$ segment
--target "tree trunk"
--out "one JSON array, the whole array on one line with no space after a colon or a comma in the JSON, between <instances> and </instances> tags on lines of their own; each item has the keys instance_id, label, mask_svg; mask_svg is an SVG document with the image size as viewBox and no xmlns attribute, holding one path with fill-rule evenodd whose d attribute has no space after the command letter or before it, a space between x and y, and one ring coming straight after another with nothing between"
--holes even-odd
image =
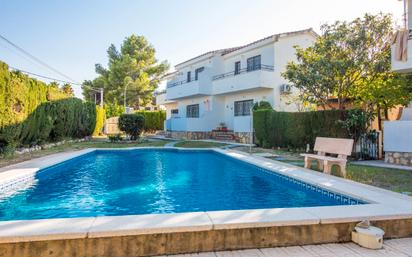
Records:
<instances>
[{"instance_id":1,"label":"tree trunk","mask_svg":"<svg viewBox=\"0 0 412 257\"><path fill-rule=\"evenodd\" d=\"M381 123L381 109L379 105L377 107L377 112L378 126L378 130L380 131L382 130Z\"/></svg>"},{"instance_id":2,"label":"tree trunk","mask_svg":"<svg viewBox=\"0 0 412 257\"><path fill-rule=\"evenodd\" d=\"M339 98L338 99L338 109L341 111L345 110L344 109L343 99Z\"/></svg>"},{"instance_id":3,"label":"tree trunk","mask_svg":"<svg viewBox=\"0 0 412 257\"><path fill-rule=\"evenodd\" d=\"M389 120L389 117L388 108L385 107L384 111L385 119L385 120Z\"/></svg>"}]
</instances>

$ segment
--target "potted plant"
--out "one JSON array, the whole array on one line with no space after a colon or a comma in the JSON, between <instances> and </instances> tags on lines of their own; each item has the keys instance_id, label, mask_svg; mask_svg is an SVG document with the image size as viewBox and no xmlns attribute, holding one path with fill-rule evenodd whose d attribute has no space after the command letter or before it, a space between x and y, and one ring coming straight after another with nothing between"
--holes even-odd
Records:
<instances>
[{"instance_id":1,"label":"potted plant","mask_svg":"<svg viewBox=\"0 0 412 257\"><path fill-rule=\"evenodd\" d=\"M220 122L219 125L219 127L220 125L219 130L222 131L226 132L228 130L225 123L224 122Z\"/></svg>"}]
</instances>

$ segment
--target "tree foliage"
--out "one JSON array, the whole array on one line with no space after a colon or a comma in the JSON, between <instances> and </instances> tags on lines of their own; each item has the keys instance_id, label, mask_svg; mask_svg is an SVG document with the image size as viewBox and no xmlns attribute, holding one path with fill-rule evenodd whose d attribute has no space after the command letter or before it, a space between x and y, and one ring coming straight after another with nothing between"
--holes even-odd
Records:
<instances>
[{"instance_id":1,"label":"tree foliage","mask_svg":"<svg viewBox=\"0 0 412 257\"><path fill-rule=\"evenodd\" d=\"M259 101L261 102L256 102L253 107L253 109L254 111L262 109L273 109L273 108L269 102L265 101Z\"/></svg>"},{"instance_id":2,"label":"tree foliage","mask_svg":"<svg viewBox=\"0 0 412 257\"><path fill-rule=\"evenodd\" d=\"M65 83L61 88L62 91L67 95L71 97L74 97L74 91L71 85L67 83Z\"/></svg>"},{"instance_id":3,"label":"tree foliage","mask_svg":"<svg viewBox=\"0 0 412 257\"><path fill-rule=\"evenodd\" d=\"M124 40L119 50L112 44L107 51L109 61L107 68L103 67L100 63L95 65L96 73L100 75L92 81L85 81L82 86L84 96L87 100L93 92L90 87L99 88L104 88L104 100L109 103L112 102L123 103L125 89L126 91L126 101L128 106L138 107L144 105L152 100L152 94L160 82L161 78L169 68L167 61L159 62L155 57L155 48L142 36L131 35Z\"/></svg>"},{"instance_id":4,"label":"tree foliage","mask_svg":"<svg viewBox=\"0 0 412 257\"><path fill-rule=\"evenodd\" d=\"M123 105L120 105L118 104L116 99L112 102L105 103L104 107L106 112L106 117L108 118L120 116L121 114L125 113L125 109Z\"/></svg>"},{"instance_id":5,"label":"tree foliage","mask_svg":"<svg viewBox=\"0 0 412 257\"><path fill-rule=\"evenodd\" d=\"M301 100L316 104L320 106L333 108L328 99L337 97L339 109L343 109L348 100L355 103L359 106L366 107L371 111L375 111L381 107L390 108L400 104L406 104L411 98L411 91L408 85L409 77L391 72L390 57L390 46L393 29L392 16L384 14L372 15L365 14L362 18L358 18L350 22L344 22L338 21L330 25L326 24L321 27L322 34L311 47L304 49L296 46L296 54L298 62L289 62L283 76L294 84L300 91Z\"/></svg>"}]
</instances>

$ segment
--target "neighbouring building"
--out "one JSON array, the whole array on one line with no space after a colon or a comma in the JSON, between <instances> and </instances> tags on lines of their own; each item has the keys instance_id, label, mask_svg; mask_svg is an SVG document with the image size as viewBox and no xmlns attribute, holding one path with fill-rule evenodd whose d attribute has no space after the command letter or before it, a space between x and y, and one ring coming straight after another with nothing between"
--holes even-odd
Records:
<instances>
[{"instance_id":1,"label":"neighbouring building","mask_svg":"<svg viewBox=\"0 0 412 257\"><path fill-rule=\"evenodd\" d=\"M408 108L404 108L400 120L394 121L388 121L384 123L384 141L385 161L391 163L406 165L412 166L412 103L410 103ZM398 31L395 36L391 51L391 62L393 71L412 75L412 0L404 0L404 4L405 8L404 17L405 18L404 27Z\"/></svg>"},{"instance_id":2,"label":"neighbouring building","mask_svg":"<svg viewBox=\"0 0 412 257\"><path fill-rule=\"evenodd\" d=\"M302 103L296 100L296 91L280 74L285 71L287 63L296 59L294 46L305 48L312 45L316 39L317 35L312 29L298 31L276 34L256 41L243 46L211 51L185 61L175 66L175 72L167 75L167 81L166 93L157 96L157 104L166 107L167 117L165 124L166 135L171 137L193 139L207 139L212 138L234 140L241 142L249 142L252 129L251 109L255 102L268 101L277 111L296 111L302 109Z\"/></svg>"}]
</instances>

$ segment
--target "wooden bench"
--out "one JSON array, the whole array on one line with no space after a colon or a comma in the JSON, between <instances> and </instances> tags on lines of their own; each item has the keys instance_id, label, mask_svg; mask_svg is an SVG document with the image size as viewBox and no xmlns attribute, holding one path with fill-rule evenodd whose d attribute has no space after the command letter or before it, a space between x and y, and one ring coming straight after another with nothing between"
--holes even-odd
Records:
<instances>
[{"instance_id":1,"label":"wooden bench","mask_svg":"<svg viewBox=\"0 0 412 257\"><path fill-rule=\"evenodd\" d=\"M330 174L331 172L332 165L337 165L340 167L340 171L343 177L346 177L346 170L347 156L350 156L352 151L354 140L352 139L330 138L321 137L317 137L315 143L314 150L318 154L300 154L305 157L305 168L311 169L312 160L316 160L318 165L318 169L321 170L325 173ZM337 156L326 156L326 154L331 154Z\"/></svg>"}]
</instances>

